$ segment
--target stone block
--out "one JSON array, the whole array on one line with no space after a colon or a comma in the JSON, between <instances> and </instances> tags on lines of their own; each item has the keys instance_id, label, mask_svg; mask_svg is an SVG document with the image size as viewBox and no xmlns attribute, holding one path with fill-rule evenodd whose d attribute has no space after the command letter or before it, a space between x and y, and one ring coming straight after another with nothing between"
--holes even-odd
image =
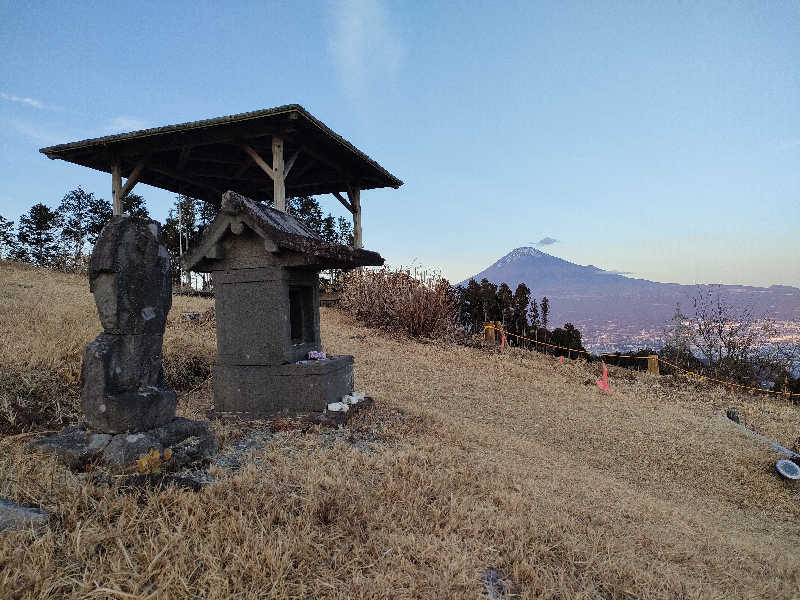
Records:
<instances>
[{"instance_id":1,"label":"stone block","mask_svg":"<svg viewBox=\"0 0 800 600\"><path fill-rule=\"evenodd\" d=\"M219 364L214 368L214 388L215 410L219 412L229 412L257 418L269 417L322 411L330 403L338 401L353 390L353 356L334 356L322 361L311 361L305 364L294 363L274 366L235 365Z\"/></svg>"},{"instance_id":2,"label":"stone block","mask_svg":"<svg viewBox=\"0 0 800 600\"><path fill-rule=\"evenodd\" d=\"M42 451L56 455L62 463L73 469L78 470L99 457L101 453L111 440L111 435L89 431L85 425L68 428L57 434L38 440L34 440L28 444L28 449Z\"/></svg>"},{"instance_id":3,"label":"stone block","mask_svg":"<svg viewBox=\"0 0 800 600\"><path fill-rule=\"evenodd\" d=\"M60 433L29 443L28 448L53 454L72 469L79 470L92 461L105 465L113 472L118 472L135 469L137 460L153 449L162 453L169 448L173 457L162 465L165 470L175 469L212 457L217 451L217 440L205 422L178 417L161 426L145 431L112 435L93 432L84 425L69 428Z\"/></svg>"},{"instance_id":4,"label":"stone block","mask_svg":"<svg viewBox=\"0 0 800 600\"><path fill-rule=\"evenodd\" d=\"M174 469L212 457L217 452L217 441L204 422L179 417L164 425L145 432L115 435L103 452L103 460L113 471L123 471L135 465L137 460L153 449L162 453L169 448L173 456L163 465L163 469Z\"/></svg>"},{"instance_id":5,"label":"stone block","mask_svg":"<svg viewBox=\"0 0 800 600\"><path fill-rule=\"evenodd\" d=\"M90 391L82 395L82 404L87 423L93 428L106 433L116 433L145 431L169 422L174 417L177 404L177 397L174 391L164 388L144 387L137 390L111 395L103 395Z\"/></svg>"},{"instance_id":6,"label":"stone block","mask_svg":"<svg viewBox=\"0 0 800 600\"><path fill-rule=\"evenodd\" d=\"M43 527L49 521L49 516L46 512L36 508L32 508L24 507L5 499L0 498L0 531L7 529L23 529L33 527Z\"/></svg>"},{"instance_id":7,"label":"stone block","mask_svg":"<svg viewBox=\"0 0 800 600\"><path fill-rule=\"evenodd\" d=\"M103 229L95 245L89 264L89 275L90 289L94 295L102 326L106 333L125 334L163 333L171 303L171 279L169 253L162 241L159 222L150 220L138 219L124 215L113 217Z\"/></svg>"},{"instance_id":8,"label":"stone block","mask_svg":"<svg viewBox=\"0 0 800 600\"><path fill-rule=\"evenodd\" d=\"M85 347L82 369L82 378L85 384L90 383L103 385L104 393L111 394L134 390L146 386L160 387L163 383L162 348L163 334L137 335L117 335L102 333Z\"/></svg>"}]
</instances>

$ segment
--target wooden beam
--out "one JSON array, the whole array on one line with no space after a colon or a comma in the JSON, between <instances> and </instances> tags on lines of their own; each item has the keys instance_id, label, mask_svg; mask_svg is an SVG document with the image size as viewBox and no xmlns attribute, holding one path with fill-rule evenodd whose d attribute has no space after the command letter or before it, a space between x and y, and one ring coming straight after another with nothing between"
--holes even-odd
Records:
<instances>
[{"instance_id":1,"label":"wooden beam","mask_svg":"<svg viewBox=\"0 0 800 600\"><path fill-rule=\"evenodd\" d=\"M273 180L273 201L275 209L286 213L285 181L284 180L284 146L283 139L273 135L272 142L272 152L273 156L272 160Z\"/></svg>"},{"instance_id":2,"label":"wooden beam","mask_svg":"<svg viewBox=\"0 0 800 600\"><path fill-rule=\"evenodd\" d=\"M287 177L300 153L300 150L297 150L290 158L286 164L284 168L284 179Z\"/></svg>"},{"instance_id":3,"label":"wooden beam","mask_svg":"<svg viewBox=\"0 0 800 600\"><path fill-rule=\"evenodd\" d=\"M179 171L183 169L188 161L189 157L192 147L187 145L182 147L178 162L176 167Z\"/></svg>"},{"instance_id":4,"label":"wooden beam","mask_svg":"<svg viewBox=\"0 0 800 600\"><path fill-rule=\"evenodd\" d=\"M304 163L296 169L294 171L295 174L293 180L297 180L313 166L313 161L304 161Z\"/></svg>"},{"instance_id":5,"label":"wooden beam","mask_svg":"<svg viewBox=\"0 0 800 600\"><path fill-rule=\"evenodd\" d=\"M344 198L339 192L332 192L332 194L337 200L345 206L346 209L352 213L354 209L352 205L346 200Z\"/></svg>"},{"instance_id":6,"label":"wooden beam","mask_svg":"<svg viewBox=\"0 0 800 600\"><path fill-rule=\"evenodd\" d=\"M124 185L119 192L120 199L123 200L131 191L138 181L142 171L146 165L146 160L142 159L137 164L134 169L129 175Z\"/></svg>"},{"instance_id":7,"label":"wooden beam","mask_svg":"<svg viewBox=\"0 0 800 600\"><path fill-rule=\"evenodd\" d=\"M120 195L121 185L121 178L120 165L117 160L112 166L112 212L113 216L117 216L122 215L122 199Z\"/></svg>"},{"instance_id":8,"label":"wooden beam","mask_svg":"<svg viewBox=\"0 0 800 600\"><path fill-rule=\"evenodd\" d=\"M212 192L217 195L221 195L223 192L217 188L205 182L200 182L192 178L190 175L167 168L154 166L150 166L149 170L154 171L181 181L194 185L198 187Z\"/></svg>"},{"instance_id":9,"label":"wooden beam","mask_svg":"<svg viewBox=\"0 0 800 600\"><path fill-rule=\"evenodd\" d=\"M248 157L239 167L235 173L233 178L240 179L244 174L250 167L252 163L252 159Z\"/></svg>"},{"instance_id":10,"label":"wooden beam","mask_svg":"<svg viewBox=\"0 0 800 600\"><path fill-rule=\"evenodd\" d=\"M338 173L342 175L346 175L345 174L341 167L321 154L311 149L306 145L302 146L303 151L319 161L333 169Z\"/></svg>"},{"instance_id":11,"label":"wooden beam","mask_svg":"<svg viewBox=\"0 0 800 600\"><path fill-rule=\"evenodd\" d=\"M351 188L348 192L348 197L353 207L352 215L353 213L354 239L353 248L363 248L363 240L361 220L360 189L356 188Z\"/></svg>"},{"instance_id":12,"label":"wooden beam","mask_svg":"<svg viewBox=\"0 0 800 600\"><path fill-rule=\"evenodd\" d=\"M261 157L252 147L246 144L242 144L241 147L262 170L274 181L275 179L275 172Z\"/></svg>"}]
</instances>

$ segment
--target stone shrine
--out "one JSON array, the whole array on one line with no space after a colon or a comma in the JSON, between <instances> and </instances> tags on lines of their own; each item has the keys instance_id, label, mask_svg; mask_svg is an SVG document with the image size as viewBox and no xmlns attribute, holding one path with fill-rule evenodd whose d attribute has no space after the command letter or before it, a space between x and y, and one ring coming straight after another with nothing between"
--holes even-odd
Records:
<instances>
[{"instance_id":1,"label":"stone shrine","mask_svg":"<svg viewBox=\"0 0 800 600\"><path fill-rule=\"evenodd\" d=\"M184 269L212 273L215 292L218 355L214 375L215 410L253 417L264 417L323 411L328 403L336 402L353 391L353 356L333 356L320 360L307 360L309 353L321 351L319 320L319 271L331 268L344 269L383 264L383 258L375 252L338 244L328 244L315 232L290 215L228 190L223 195L220 211L197 245L184 259Z\"/></svg>"}]
</instances>

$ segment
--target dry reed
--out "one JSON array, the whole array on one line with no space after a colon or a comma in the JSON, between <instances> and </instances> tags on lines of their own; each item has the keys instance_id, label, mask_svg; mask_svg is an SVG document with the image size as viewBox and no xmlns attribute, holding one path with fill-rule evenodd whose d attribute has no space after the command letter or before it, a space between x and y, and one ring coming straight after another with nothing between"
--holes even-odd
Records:
<instances>
[{"instance_id":1,"label":"dry reed","mask_svg":"<svg viewBox=\"0 0 800 600\"><path fill-rule=\"evenodd\" d=\"M412 337L439 337L452 334L455 330L456 308L448 282L435 272L424 270L392 269L384 267L379 269L365 269L352 271L345 276L341 302L341 307L350 312L361 322L371 327L379 327L389 331L402 332Z\"/></svg>"}]
</instances>

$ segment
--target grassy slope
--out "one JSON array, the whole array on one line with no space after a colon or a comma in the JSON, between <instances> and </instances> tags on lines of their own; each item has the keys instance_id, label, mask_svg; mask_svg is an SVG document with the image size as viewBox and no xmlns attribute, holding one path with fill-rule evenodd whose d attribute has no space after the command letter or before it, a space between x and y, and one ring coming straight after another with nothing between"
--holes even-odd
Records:
<instances>
[{"instance_id":1,"label":"grassy slope","mask_svg":"<svg viewBox=\"0 0 800 600\"><path fill-rule=\"evenodd\" d=\"M0 534L0 597L179 597L480 597L480 576L488 566L501 570L521 597L744 597L787 598L800 593L799 491L773 475L774 454L715 418L715 411L735 404L760 431L789 446L800 429L798 410L714 388L612 371L610 395L594 387L597 367L527 354L491 354L477 349L399 340L357 326L339 313L323 310L323 338L326 351L356 355L356 387L377 398L375 409L357 417L349 430L334 438L323 431L281 431L250 466L213 484L198 495L171 490L138 499L117 489L95 486L46 459L24 453L24 437L0 438L0 496L41 505L56 515L46 535ZM25 374L41 368L75 379L79 369L81 346L99 331L84 279L20 270L0 263L0 366ZM180 311L206 307L207 301L177 298L166 338L166 354L174 380L180 381L180 366L214 358L214 330L180 322ZM211 404L206 385L182 397L181 411L198 416ZM242 433L238 424L214 422L225 444ZM374 444L353 443L376 437Z\"/></svg>"}]
</instances>

